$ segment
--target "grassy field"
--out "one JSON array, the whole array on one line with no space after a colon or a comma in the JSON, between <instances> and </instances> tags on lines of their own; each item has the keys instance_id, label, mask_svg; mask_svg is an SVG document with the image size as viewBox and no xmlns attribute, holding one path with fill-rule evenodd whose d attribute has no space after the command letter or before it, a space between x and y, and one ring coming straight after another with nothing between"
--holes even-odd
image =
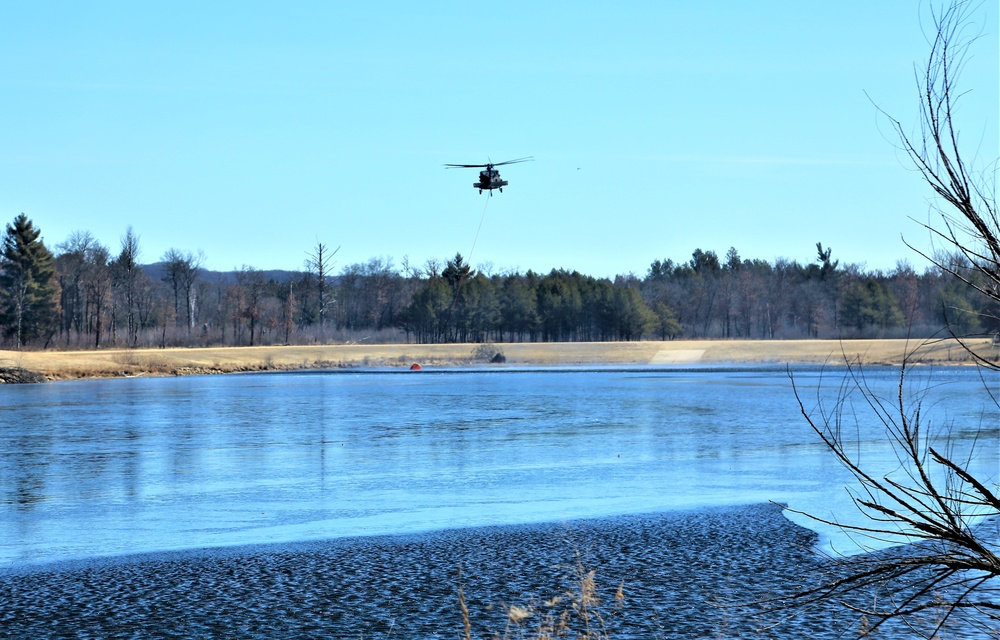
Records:
<instances>
[{"instance_id":1,"label":"grassy field","mask_svg":"<svg viewBox=\"0 0 1000 640\"><path fill-rule=\"evenodd\" d=\"M486 364L490 353L480 345L464 344L430 345L402 344L380 345L356 345L341 345L192 348L80 351L0 351L0 368L20 368L39 373L49 380L148 375L180 375L298 369L407 367L417 362L423 367L451 367ZM845 358L858 359L867 364L896 364L909 354L910 363L933 364L967 364L973 362L968 353L954 339L923 343L901 340L696 341L593 342L591 343L508 343L491 345L506 357L506 364L492 366L623 365L745 364L764 363L842 363ZM980 355L994 359L998 357L998 348L985 339L971 342Z\"/></svg>"}]
</instances>

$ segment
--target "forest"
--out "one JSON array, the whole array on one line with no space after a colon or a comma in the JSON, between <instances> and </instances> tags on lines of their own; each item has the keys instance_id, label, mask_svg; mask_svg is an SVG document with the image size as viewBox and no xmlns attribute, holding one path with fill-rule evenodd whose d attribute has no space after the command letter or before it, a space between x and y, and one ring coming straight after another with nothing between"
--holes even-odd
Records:
<instances>
[{"instance_id":1,"label":"forest","mask_svg":"<svg viewBox=\"0 0 1000 640\"><path fill-rule=\"evenodd\" d=\"M398 268L392 258L378 257L336 268L336 250L321 242L306 248L302 271L266 271L246 265L227 273L206 270L204 254L172 248L153 262L141 264L141 239L129 226L113 248L81 230L50 248L41 240L41 230L23 213L6 226L0 258L0 333L4 348L98 348L380 342L421 342L625 341L649 339L761 339L930 337L948 330L963 335L998 333L1000 309L951 275L952 271L980 277L961 254L934 257L938 263L919 273L903 260L890 272L864 270L864 265L840 265L830 249L817 242L811 261L745 259L732 247L723 255L697 248L687 260L654 259L645 274L598 278L567 270L492 273L488 266L474 269L460 254L414 267L405 257Z\"/></svg>"}]
</instances>

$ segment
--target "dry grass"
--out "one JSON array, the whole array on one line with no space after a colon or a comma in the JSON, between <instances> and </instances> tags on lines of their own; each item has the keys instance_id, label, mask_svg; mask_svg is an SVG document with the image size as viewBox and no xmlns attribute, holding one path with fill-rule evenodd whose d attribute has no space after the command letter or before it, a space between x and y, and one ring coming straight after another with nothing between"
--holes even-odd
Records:
<instances>
[{"instance_id":1,"label":"dry grass","mask_svg":"<svg viewBox=\"0 0 1000 640\"><path fill-rule=\"evenodd\" d=\"M83 351L0 351L0 366L15 366L40 373L50 380L82 378L151 375L175 375L356 367L379 368L383 367L404 368L415 362L425 367L484 365L476 346L468 344L420 345L409 344L363 345L346 345L148 349ZM592 343L506 343L494 345L506 358L506 366L619 365L651 364L670 365L696 364L841 363L845 357L869 364L897 364L909 353L911 363L940 364L971 363L971 357L956 340L941 340L921 345L903 340L869 340L723 341L694 340ZM997 359L999 350L986 339L971 342L982 356Z\"/></svg>"},{"instance_id":2,"label":"dry grass","mask_svg":"<svg viewBox=\"0 0 1000 640\"><path fill-rule=\"evenodd\" d=\"M489 637L495 640L510 640L514 638L522 638L532 640L553 640L559 638L573 638L577 640L609 640L607 620L622 613L625 604L624 581L619 585L610 609L602 603L597 587L596 572L585 569L578 555L575 570L575 581L565 593L541 602L532 601L522 605L504 605L506 625L502 633L494 633ZM463 639L472 640L470 613L465 600L460 571L458 596L463 625Z\"/></svg>"}]
</instances>

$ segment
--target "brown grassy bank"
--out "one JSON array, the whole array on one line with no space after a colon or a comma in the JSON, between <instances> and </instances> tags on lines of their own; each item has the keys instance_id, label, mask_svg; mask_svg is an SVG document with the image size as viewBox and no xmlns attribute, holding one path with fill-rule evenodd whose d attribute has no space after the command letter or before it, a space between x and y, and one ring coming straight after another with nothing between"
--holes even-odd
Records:
<instances>
[{"instance_id":1,"label":"brown grassy bank","mask_svg":"<svg viewBox=\"0 0 1000 640\"><path fill-rule=\"evenodd\" d=\"M362 367L407 367L416 362L425 367L452 367L487 363L475 353L478 345L464 344L433 345L391 344L148 349L84 351L0 351L0 368L19 368L39 373L49 380L148 375L180 375L277 370ZM506 356L506 364L492 366L536 366L644 364L674 365L678 364L839 363L846 357L870 364L900 363L906 353L914 364L969 364L972 359L955 340L944 340L921 344L904 340L858 340L850 341L822 340L764 341L733 340L729 341L656 341L600 343L507 343L494 346ZM998 357L998 349L987 340L979 340L972 343L980 354L992 358Z\"/></svg>"}]
</instances>

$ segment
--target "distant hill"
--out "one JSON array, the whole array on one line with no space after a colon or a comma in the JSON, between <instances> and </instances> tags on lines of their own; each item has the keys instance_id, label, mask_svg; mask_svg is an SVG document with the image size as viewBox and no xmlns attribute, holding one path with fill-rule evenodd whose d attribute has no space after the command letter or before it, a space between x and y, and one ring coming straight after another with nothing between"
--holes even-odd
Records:
<instances>
[{"instance_id":1,"label":"distant hill","mask_svg":"<svg viewBox=\"0 0 1000 640\"><path fill-rule=\"evenodd\" d=\"M216 271L204 269L199 269L198 280L212 284L224 281L235 282L239 270L223 271ZM279 270L261 270L265 280L273 280L279 283L283 283L301 278L305 272L299 271ZM145 265L140 265L141 269L153 280L163 280L166 276L166 262L157 262Z\"/></svg>"}]
</instances>

